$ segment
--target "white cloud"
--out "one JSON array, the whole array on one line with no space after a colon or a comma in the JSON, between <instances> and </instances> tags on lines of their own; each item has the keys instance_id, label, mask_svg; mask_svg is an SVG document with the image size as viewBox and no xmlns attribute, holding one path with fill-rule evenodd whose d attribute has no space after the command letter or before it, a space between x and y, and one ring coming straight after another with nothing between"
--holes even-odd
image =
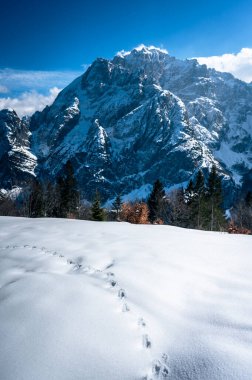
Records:
<instances>
[{"instance_id":1,"label":"white cloud","mask_svg":"<svg viewBox=\"0 0 252 380\"><path fill-rule=\"evenodd\" d=\"M48 92L50 88L56 87L63 88L69 84L73 80L83 72L79 71L45 71L23 70L18 70L6 68L4 69L0 69L0 80L1 86L6 88L15 96L25 91L29 91Z\"/></svg>"},{"instance_id":2,"label":"white cloud","mask_svg":"<svg viewBox=\"0 0 252 380\"><path fill-rule=\"evenodd\" d=\"M224 72L228 72L232 74L236 77L244 81L248 82L252 82L252 48L242 48L241 51L236 54L224 54L220 56L198 57L196 58L200 64L206 64L209 68L214 68L218 71Z\"/></svg>"},{"instance_id":3,"label":"white cloud","mask_svg":"<svg viewBox=\"0 0 252 380\"><path fill-rule=\"evenodd\" d=\"M13 97L0 98L0 109L9 108L14 109L20 117L33 114L35 111L44 109L45 106L52 104L52 103L60 91L60 88L54 87L50 89L48 94L44 95L35 91L28 91L21 94L20 96L12 98Z\"/></svg>"},{"instance_id":4,"label":"white cloud","mask_svg":"<svg viewBox=\"0 0 252 380\"><path fill-rule=\"evenodd\" d=\"M0 93L4 93L4 94L9 92L9 90L6 86L0 85Z\"/></svg>"},{"instance_id":5,"label":"white cloud","mask_svg":"<svg viewBox=\"0 0 252 380\"><path fill-rule=\"evenodd\" d=\"M15 110L19 116L30 115L38 110L42 110L46 105L50 105L54 100L60 90L66 86L78 76L83 73L80 71L45 71L23 70L19 70L6 68L4 69L0 69L0 110L4 108L11 108Z\"/></svg>"}]
</instances>

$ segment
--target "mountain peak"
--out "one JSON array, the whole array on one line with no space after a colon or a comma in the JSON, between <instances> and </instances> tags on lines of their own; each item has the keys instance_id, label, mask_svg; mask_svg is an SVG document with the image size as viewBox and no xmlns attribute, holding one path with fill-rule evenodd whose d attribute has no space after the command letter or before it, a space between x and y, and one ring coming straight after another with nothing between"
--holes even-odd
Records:
<instances>
[{"instance_id":1,"label":"mountain peak","mask_svg":"<svg viewBox=\"0 0 252 380\"><path fill-rule=\"evenodd\" d=\"M140 44L140 45L134 48L130 51L126 51L124 50L120 51L115 55L123 58L128 56L143 55L156 56L161 54L162 55L168 55L168 51L165 49L153 46L147 46L143 44Z\"/></svg>"}]
</instances>

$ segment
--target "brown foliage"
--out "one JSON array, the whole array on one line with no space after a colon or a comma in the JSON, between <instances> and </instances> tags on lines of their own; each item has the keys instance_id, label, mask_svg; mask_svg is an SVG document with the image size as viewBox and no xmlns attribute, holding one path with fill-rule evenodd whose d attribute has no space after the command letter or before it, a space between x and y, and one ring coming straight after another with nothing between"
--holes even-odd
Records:
<instances>
[{"instance_id":1,"label":"brown foliage","mask_svg":"<svg viewBox=\"0 0 252 380\"><path fill-rule=\"evenodd\" d=\"M252 233L252 231L250 229L238 227L232 222L229 225L228 229L228 233L233 234L240 234L251 235Z\"/></svg>"},{"instance_id":2,"label":"brown foliage","mask_svg":"<svg viewBox=\"0 0 252 380\"><path fill-rule=\"evenodd\" d=\"M147 224L149 223L148 218L148 208L146 203L142 202L138 202L134 203L125 203L122 205L122 209L120 214L121 220L126 221L133 224Z\"/></svg>"}]
</instances>

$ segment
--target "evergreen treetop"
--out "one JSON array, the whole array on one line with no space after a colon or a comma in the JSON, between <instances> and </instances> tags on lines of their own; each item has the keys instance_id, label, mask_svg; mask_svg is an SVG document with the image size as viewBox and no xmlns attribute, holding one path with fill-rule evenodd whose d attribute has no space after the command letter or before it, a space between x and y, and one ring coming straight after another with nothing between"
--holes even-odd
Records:
<instances>
[{"instance_id":1,"label":"evergreen treetop","mask_svg":"<svg viewBox=\"0 0 252 380\"><path fill-rule=\"evenodd\" d=\"M222 188L221 179L217 172L215 164L213 165L210 172L207 183L206 200L205 215L205 219L209 221L206 225L206 229L215 230L220 230L220 226L225 225L225 219L224 214L222 208L222 203L223 199L222 194Z\"/></svg>"},{"instance_id":2,"label":"evergreen treetop","mask_svg":"<svg viewBox=\"0 0 252 380\"><path fill-rule=\"evenodd\" d=\"M91 210L92 216L92 220L97 221L104 221L105 217L103 208L101 208L100 196L98 191L96 191L96 194L92 204Z\"/></svg>"},{"instance_id":3,"label":"evergreen treetop","mask_svg":"<svg viewBox=\"0 0 252 380\"><path fill-rule=\"evenodd\" d=\"M117 219L119 215L119 213L121 210L122 206L122 202L120 194L118 194L115 199L112 205L112 206L116 211Z\"/></svg>"},{"instance_id":4,"label":"evergreen treetop","mask_svg":"<svg viewBox=\"0 0 252 380\"><path fill-rule=\"evenodd\" d=\"M43 188L41 184L37 178L36 178L32 180L31 188L29 198L29 212L28 212L30 217L43 217L44 215L44 195Z\"/></svg>"},{"instance_id":5,"label":"evergreen treetop","mask_svg":"<svg viewBox=\"0 0 252 380\"><path fill-rule=\"evenodd\" d=\"M162 208L165 195L165 192L163 184L157 179L153 186L152 192L151 193L148 199L147 203L149 210L149 219L152 224L156 219L161 218Z\"/></svg>"},{"instance_id":6,"label":"evergreen treetop","mask_svg":"<svg viewBox=\"0 0 252 380\"><path fill-rule=\"evenodd\" d=\"M190 179L190 180L186 189L185 188L184 197L187 204L188 202L188 204L193 200L194 194L194 185L192 179Z\"/></svg>"},{"instance_id":7,"label":"evergreen treetop","mask_svg":"<svg viewBox=\"0 0 252 380\"><path fill-rule=\"evenodd\" d=\"M246 206L251 207L252 205L252 191L248 191L245 198L245 202Z\"/></svg>"},{"instance_id":8,"label":"evergreen treetop","mask_svg":"<svg viewBox=\"0 0 252 380\"><path fill-rule=\"evenodd\" d=\"M222 202L222 190L221 179L219 175L217 173L216 165L213 165L210 172L208 179L207 186L207 193L209 197L213 197L215 201L216 203L217 201L218 206L220 206Z\"/></svg>"},{"instance_id":9,"label":"evergreen treetop","mask_svg":"<svg viewBox=\"0 0 252 380\"><path fill-rule=\"evenodd\" d=\"M79 193L77 188L77 184L76 180L74 176L74 172L72 164L70 160L68 160L65 165L62 175L58 176L56 186L56 191L57 201L56 212L57 216L62 217L66 217L69 215L76 215L79 202Z\"/></svg>"},{"instance_id":10,"label":"evergreen treetop","mask_svg":"<svg viewBox=\"0 0 252 380\"><path fill-rule=\"evenodd\" d=\"M200 170L199 170L196 176L196 179L194 187L194 191L197 196L199 196L203 194L205 190L204 177L203 172Z\"/></svg>"}]
</instances>

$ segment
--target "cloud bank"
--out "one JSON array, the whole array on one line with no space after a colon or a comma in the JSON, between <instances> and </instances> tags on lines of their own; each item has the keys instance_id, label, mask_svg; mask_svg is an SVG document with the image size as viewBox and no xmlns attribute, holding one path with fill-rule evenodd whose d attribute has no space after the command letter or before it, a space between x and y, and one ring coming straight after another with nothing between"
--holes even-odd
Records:
<instances>
[{"instance_id":1,"label":"cloud bank","mask_svg":"<svg viewBox=\"0 0 252 380\"><path fill-rule=\"evenodd\" d=\"M214 68L218 71L224 72L228 72L232 74L236 77L248 83L252 81L252 48L243 48L236 54L225 54L218 56L200 57L196 57L196 58L200 64L206 64L209 68Z\"/></svg>"},{"instance_id":2,"label":"cloud bank","mask_svg":"<svg viewBox=\"0 0 252 380\"><path fill-rule=\"evenodd\" d=\"M45 95L41 94L36 91L28 91L23 93L18 97L10 97L0 98L0 109L9 108L14 109L17 113L19 117L27 115L32 115L35 111L39 110L40 111L44 109L46 105L51 105L54 100L60 91L60 89L56 87L52 87L54 88L49 89L49 93Z\"/></svg>"},{"instance_id":3,"label":"cloud bank","mask_svg":"<svg viewBox=\"0 0 252 380\"><path fill-rule=\"evenodd\" d=\"M21 92L34 90L43 93L43 91L47 92L49 89L54 87L63 88L67 85L74 79L83 73L80 71L43 71L21 70L17 70L6 68L4 69L0 69L0 81L1 87L5 87L10 92L16 95Z\"/></svg>"},{"instance_id":4,"label":"cloud bank","mask_svg":"<svg viewBox=\"0 0 252 380\"><path fill-rule=\"evenodd\" d=\"M83 73L79 71L41 71L21 70L7 69L0 69L0 109L7 108L11 108L15 110L19 116L30 115L38 110L42 110L46 105L50 105L58 94L60 90L69 84L74 79Z\"/></svg>"}]
</instances>

